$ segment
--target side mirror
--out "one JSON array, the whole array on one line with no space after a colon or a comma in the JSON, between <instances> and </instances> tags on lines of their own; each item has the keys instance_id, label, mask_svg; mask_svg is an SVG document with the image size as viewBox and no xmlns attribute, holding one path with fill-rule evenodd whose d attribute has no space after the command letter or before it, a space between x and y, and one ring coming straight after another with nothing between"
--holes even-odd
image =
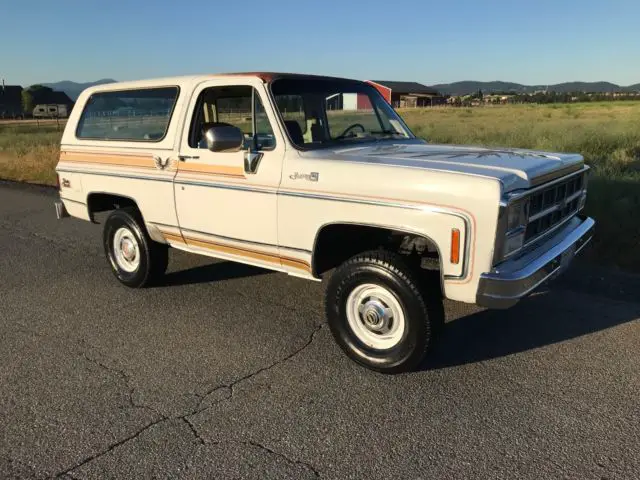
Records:
<instances>
[{"instance_id":1,"label":"side mirror","mask_svg":"<svg viewBox=\"0 0 640 480\"><path fill-rule=\"evenodd\" d=\"M244 141L244 135L239 128L229 125L222 125L220 126L213 126L206 130L205 137L207 147L210 151L217 152L236 152L242 149Z\"/></svg>"}]
</instances>

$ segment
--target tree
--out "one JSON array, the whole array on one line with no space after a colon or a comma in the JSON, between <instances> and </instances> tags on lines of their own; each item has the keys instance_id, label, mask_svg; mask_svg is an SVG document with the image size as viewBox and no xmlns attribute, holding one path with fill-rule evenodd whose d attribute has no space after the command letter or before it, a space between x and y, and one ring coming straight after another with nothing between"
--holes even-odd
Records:
<instances>
[{"instance_id":1,"label":"tree","mask_svg":"<svg viewBox=\"0 0 640 480\"><path fill-rule=\"evenodd\" d=\"M31 94L35 104L44 103L49 103L48 100L53 92L53 88L43 86L43 85L36 84L31 86L27 89Z\"/></svg>"},{"instance_id":2,"label":"tree","mask_svg":"<svg viewBox=\"0 0 640 480\"><path fill-rule=\"evenodd\" d=\"M50 103L49 100L54 89L41 85L37 84L29 87L29 88L22 90L21 96L22 102L22 108L25 113L32 114L34 109L37 104Z\"/></svg>"},{"instance_id":3,"label":"tree","mask_svg":"<svg viewBox=\"0 0 640 480\"><path fill-rule=\"evenodd\" d=\"M34 98L30 90L23 89L21 93L21 100L23 113L24 112L28 114L32 114L35 106Z\"/></svg>"}]
</instances>

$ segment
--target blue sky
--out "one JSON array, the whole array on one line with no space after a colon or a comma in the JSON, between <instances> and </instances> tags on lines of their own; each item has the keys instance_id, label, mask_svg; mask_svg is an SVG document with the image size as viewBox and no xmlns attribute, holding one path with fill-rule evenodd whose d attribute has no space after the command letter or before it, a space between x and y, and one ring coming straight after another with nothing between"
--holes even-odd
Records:
<instances>
[{"instance_id":1,"label":"blue sky","mask_svg":"<svg viewBox=\"0 0 640 480\"><path fill-rule=\"evenodd\" d=\"M0 1L0 75L9 84L29 84L62 80L89 81L107 77L124 80L197 73L256 70L287 71L345 76L362 79L407 80L431 84L464 80L501 80L532 84L546 84L578 80L606 80L625 85L640 82L640 0L525 1L508 0L389 1L331 0L261 1L195 0L153 1L4 0Z\"/></svg>"}]
</instances>

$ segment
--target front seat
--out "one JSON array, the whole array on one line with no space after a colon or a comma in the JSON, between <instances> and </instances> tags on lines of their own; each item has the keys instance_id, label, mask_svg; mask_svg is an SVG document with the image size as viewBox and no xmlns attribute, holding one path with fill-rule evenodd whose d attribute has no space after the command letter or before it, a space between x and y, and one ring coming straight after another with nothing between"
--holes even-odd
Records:
<instances>
[{"instance_id":1,"label":"front seat","mask_svg":"<svg viewBox=\"0 0 640 480\"><path fill-rule=\"evenodd\" d=\"M293 143L297 145L303 145L304 143L303 133L299 123L294 120L285 120L284 123L289 133L289 135Z\"/></svg>"}]
</instances>

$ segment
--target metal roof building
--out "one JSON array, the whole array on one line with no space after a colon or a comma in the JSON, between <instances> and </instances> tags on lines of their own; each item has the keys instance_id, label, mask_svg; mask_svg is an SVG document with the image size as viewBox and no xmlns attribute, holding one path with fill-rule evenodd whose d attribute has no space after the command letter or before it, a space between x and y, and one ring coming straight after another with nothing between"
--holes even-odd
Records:
<instances>
[{"instance_id":1,"label":"metal roof building","mask_svg":"<svg viewBox=\"0 0 640 480\"><path fill-rule=\"evenodd\" d=\"M366 81L376 88L390 104L396 107L420 107L438 105L446 103L443 95L435 89L416 82L393 81L375 80Z\"/></svg>"},{"instance_id":2,"label":"metal roof building","mask_svg":"<svg viewBox=\"0 0 640 480\"><path fill-rule=\"evenodd\" d=\"M22 114L22 99L21 94L23 90L21 86L0 85L0 118L11 117Z\"/></svg>"}]
</instances>

